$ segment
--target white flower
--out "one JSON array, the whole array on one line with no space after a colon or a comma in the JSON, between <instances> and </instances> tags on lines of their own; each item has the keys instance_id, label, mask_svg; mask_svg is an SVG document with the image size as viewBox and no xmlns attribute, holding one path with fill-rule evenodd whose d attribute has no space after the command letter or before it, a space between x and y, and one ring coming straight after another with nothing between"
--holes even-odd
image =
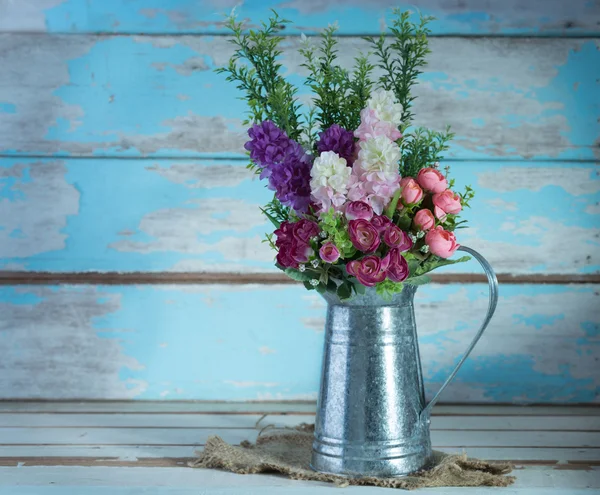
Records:
<instances>
[{"instance_id":1,"label":"white flower","mask_svg":"<svg viewBox=\"0 0 600 495\"><path fill-rule=\"evenodd\" d=\"M383 121L392 123L395 127L399 127L402 122L402 116L403 108L401 104L396 101L394 93L392 91L380 90L371 94L371 96L367 102L367 107L373 109L376 113L378 118Z\"/></svg>"},{"instance_id":2,"label":"white flower","mask_svg":"<svg viewBox=\"0 0 600 495\"><path fill-rule=\"evenodd\" d=\"M398 173L399 162L401 155L399 146L394 142L385 136L380 136L368 139L360 142L360 148L357 161L355 166L360 168L361 171L369 173L374 172L382 172L385 177L390 178L395 177Z\"/></svg>"}]
</instances>

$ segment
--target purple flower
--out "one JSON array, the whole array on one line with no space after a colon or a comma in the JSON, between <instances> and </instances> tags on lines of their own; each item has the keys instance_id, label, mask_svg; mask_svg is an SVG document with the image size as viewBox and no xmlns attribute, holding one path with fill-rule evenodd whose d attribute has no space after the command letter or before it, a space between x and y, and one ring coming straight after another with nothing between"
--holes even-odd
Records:
<instances>
[{"instance_id":1,"label":"purple flower","mask_svg":"<svg viewBox=\"0 0 600 495\"><path fill-rule=\"evenodd\" d=\"M290 207L301 214L307 211L310 203L310 172L312 165L312 157L305 152L299 143L289 138L285 132L279 128L271 121L265 121L254 125L247 131L251 139L245 145L245 149L250 151L250 157L255 164L262 168L260 178L269 180L268 188L274 191L276 198L285 206Z\"/></svg>"},{"instance_id":2,"label":"purple flower","mask_svg":"<svg viewBox=\"0 0 600 495\"><path fill-rule=\"evenodd\" d=\"M283 162L273 165L266 169L261 173L261 178L269 178L269 189L274 190L277 198L282 204L291 208L300 213L306 212L310 203L310 172L312 165L312 157L304 152L303 148L297 143L291 140L291 144L284 158Z\"/></svg>"},{"instance_id":3,"label":"purple flower","mask_svg":"<svg viewBox=\"0 0 600 495\"><path fill-rule=\"evenodd\" d=\"M266 168L283 161L287 153L288 149L293 142L284 131L275 125L272 121L267 120L254 125L247 131L251 141L246 142L244 148L250 152L250 157L255 164L262 168Z\"/></svg>"},{"instance_id":4,"label":"purple flower","mask_svg":"<svg viewBox=\"0 0 600 495\"><path fill-rule=\"evenodd\" d=\"M317 149L319 153L327 151L333 151L346 160L348 166L352 166L354 159L354 147L355 143L353 133L348 131L336 124L334 124L326 130L320 133L319 134L319 140L317 144Z\"/></svg>"}]
</instances>

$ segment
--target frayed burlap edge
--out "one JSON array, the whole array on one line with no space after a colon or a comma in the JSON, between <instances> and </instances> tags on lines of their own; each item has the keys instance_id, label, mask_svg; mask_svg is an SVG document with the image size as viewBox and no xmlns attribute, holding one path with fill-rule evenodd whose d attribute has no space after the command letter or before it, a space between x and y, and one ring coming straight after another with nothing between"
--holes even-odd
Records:
<instances>
[{"instance_id":1,"label":"frayed burlap edge","mask_svg":"<svg viewBox=\"0 0 600 495\"><path fill-rule=\"evenodd\" d=\"M435 451L432 466L425 470L400 478L380 478L372 477L350 478L315 472L309 467L314 426L303 424L293 429L272 430L265 434L261 432L255 445L245 441L239 446L230 445L217 436L213 436L208 439L204 451L198 452L199 458L190 463L191 467L221 469L240 474L267 473L278 473L286 475L292 479L321 481L334 483L339 486L358 485L369 485L392 488L409 489L432 487L474 487L485 486L504 487L514 483L515 477L506 475L512 471L512 466L507 463L495 463L469 458L464 454L447 454Z\"/></svg>"}]
</instances>

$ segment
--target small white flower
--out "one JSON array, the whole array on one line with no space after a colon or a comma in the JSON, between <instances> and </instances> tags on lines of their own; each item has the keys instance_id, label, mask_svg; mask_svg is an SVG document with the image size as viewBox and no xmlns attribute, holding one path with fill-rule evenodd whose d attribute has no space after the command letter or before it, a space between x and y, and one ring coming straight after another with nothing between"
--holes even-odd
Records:
<instances>
[{"instance_id":1,"label":"small white flower","mask_svg":"<svg viewBox=\"0 0 600 495\"><path fill-rule=\"evenodd\" d=\"M320 154L314 161L311 171L311 179L310 186L313 191L319 188L323 187L332 189L334 193L346 193L351 170L347 165L346 160L333 151L327 151Z\"/></svg>"},{"instance_id":2,"label":"small white flower","mask_svg":"<svg viewBox=\"0 0 600 495\"><path fill-rule=\"evenodd\" d=\"M304 272L306 270L306 266L304 264L300 264L298 269L299 269L300 272Z\"/></svg>"},{"instance_id":3,"label":"small white flower","mask_svg":"<svg viewBox=\"0 0 600 495\"><path fill-rule=\"evenodd\" d=\"M300 40L302 44L306 44L308 43L308 39L306 35L303 33L301 33L300 36Z\"/></svg>"},{"instance_id":4,"label":"small white flower","mask_svg":"<svg viewBox=\"0 0 600 495\"><path fill-rule=\"evenodd\" d=\"M403 109L402 105L398 103L393 92L384 90L380 90L371 94L371 96L367 102L367 106L375 111L379 119L383 121L392 123L394 126L399 127L402 122L402 115Z\"/></svg>"},{"instance_id":5,"label":"small white flower","mask_svg":"<svg viewBox=\"0 0 600 495\"><path fill-rule=\"evenodd\" d=\"M318 268L319 264L319 260L317 259L315 259L311 261L311 264L313 268Z\"/></svg>"},{"instance_id":6,"label":"small white flower","mask_svg":"<svg viewBox=\"0 0 600 495\"><path fill-rule=\"evenodd\" d=\"M408 235L412 242L415 243L417 241L417 237L412 233L409 233Z\"/></svg>"},{"instance_id":7,"label":"small white flower","mask_svg":"<svg viewBox=\"0 0 600 495\"><path fill-rule=\"evenodd\" d=\"M314 287L317 287L315 286L319 285L319 281L316 279L311 279L310 281L310 285Z\"/></svg>"},{"instance_id":8,"label":"small white flower","mask_svg":"<svg viewBox=\"0 0 600 495\"><path fill-rule=\"evenodd\" d=\"M360 167L362 172L382 172L388 179L398 175L398 165L401 155L399 147L396 143L392 141L386 136L379 136L377 137L368 139L364 141L360 142L360 148L356 167Z\"/></svg>"},{"instance_id":9,"label":"small white flower","mask_svg":"<svg viewBox=\"0 0 600 495\"><path fill-rule=\"evenodd\" d=\"M420 250L421 252L426 254L429 253L429 246L427 245L423 245Z\"/></svg>"},{"instance_id":10,"label":"small white flower","mask_svg":"<svg viewBox=\"0 0 600 495\"><path fill-rule=\"evenodd\" d=\"M420 239L425 236L425 232L423 231L418 231L416 235L417 239Z\"/></svg>"},{"instance_id":11,"label":"small white flower","mask_svg":"<svg viewBox=\"0 0 600 495\"><path fill-rule=\"evenodd\" d=\"M328 235L325 231L321 231L320 234L319 234L322 239L324 239L328 237Z\"/></svg>"}]
</instances>

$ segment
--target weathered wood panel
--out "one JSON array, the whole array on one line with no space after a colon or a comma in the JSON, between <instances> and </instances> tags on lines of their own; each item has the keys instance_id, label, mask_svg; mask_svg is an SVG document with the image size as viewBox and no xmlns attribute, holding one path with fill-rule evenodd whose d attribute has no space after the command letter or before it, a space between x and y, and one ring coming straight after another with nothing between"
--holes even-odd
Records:
<instances>
[{"instance_id":1,"label":"weathered wood panel","mask_svg":"<svg viewBox=\"0 0 600 495\"><path fill-rule=\"evenodd\" d=\"M277 9L283 17L294 19L295 24L286 31L293 33L313 32L335 21L339 21L342 34L379 33L381 21L387 9L398 7L434 16L439 20L431 26L435 35L460 34L475 34L553 36L589 35L599 32L598 20L600 9L597 2L581 0L566 2L559 0L502 1L498 0L483 2L475 0L415 0L411 2L399 2L395 0L380 0L368 3L351 0L342 2L331 0L264 0L244 3L228 0L215 1L167 0L131 0L124 2L117 0L53 0L17 1L5 0L0 3L0 31L28 31L70 33L108 32L119 33L223 33L222 18L235 7L239 18L246 19L253 25L269 16L271 7Z\"/></svg>"},{"instance_id":2,"label":"weathered wood panel","mask_svg":"<svg viewBox=\"0 0 600 495\"><path fill-rule=\"evenodd\" d=\"M0 161L0 269L66 272L83 271L270 272L274 273L273 252L261 241L265 232L272 230L258 209L271 198L270 192L248 171L242 161L179 160L55 159L6 158ZM600 270L600 176L596 165L580 163L453 162L451 172L459 188L470 183L478 192L471 209L464 212L471 228L458 231L459 241L482 251L500 274L585 274ZM477 273L481 271L475 262L454 267L454 272Z\"/></svg>"},{"instance_id":3,"label":"weathered wood panel","mask_svg":"<svg viewBox=\"0 0 600 495\"><path fill-rule=\"evenodd\" d=\"M0 76L0 153L21 155L152 156L241 156L245 130L240 125L246 108L236 88L211 70L226 63L233 49L226 37L194 36L57 36L22 34L4 34L0 36L0 55L4 64ZM599 135L600 94L597 81L600 77L600 53L597 39L436 38L431 40L432 53L429 64L415 93L420 97L415 106L419 124L439 129L450 123L457 135L449 156L460 158L554 158L592 160L600 156ZM299 37L287 38L283 58L290 81L302 85L303 71L297 50ZM358 51L369 49L361 38L340 38L340 61L348 67Z\"/></svg>"},{"instance_id":4,"label":"weathered wood panel","mask_svg":"<svg viewBox=\"0 0 600 495\"><path fill-rule=\"evenodd\" d=\"M211 493L227 495L279 495L283 494L302 495L309 493L316 495L329 495L333 490L340 495L352 495L359 493L366 495L381 495L390 491L383 488L369 486L359 487L336 487L332 484L289 479L275 475L243 475L215 470L192 469L177 467L158 469L150 467L129 468L115 467L85 467L74 469L70 467L2 467L0 471L0 490L6 488L5 493L12 495L78 495L82 493L93 495L132 495L145 492L155 495L196 495L199 491L198 487L202 487L202 493ZM528 466L513 473L518 478L513 486L500 490L495 487L477 487L476 495L495 495L499 492L509 495L595 495L600 485L598 478L599 468L593 467L583 470L563 470L545 466ZM435 488L422 492L437 495L455 495L466 491L462 488Z\"/></svg>"},{"instance_id":5,"label":"weathered wood panel","mask_svg":"<svg viewBox=\"0 0 600 495\"><path fill-rule=\"evenodd\" d=\"M4 287L0 289L0 398L219 399L315 399L323 340L324 306L320 297L296 286L209 286L63 287ZM599 377L597 373L599 323L600 319L599 286L565 286L503 285L498 312L487 333L442 399L446 402L476 402L565 403L598 402ZM469 341L488 303L484 285L425 287L418 292L416 308L428 397L438 388Z\"/></svg>"}]
</instances>

